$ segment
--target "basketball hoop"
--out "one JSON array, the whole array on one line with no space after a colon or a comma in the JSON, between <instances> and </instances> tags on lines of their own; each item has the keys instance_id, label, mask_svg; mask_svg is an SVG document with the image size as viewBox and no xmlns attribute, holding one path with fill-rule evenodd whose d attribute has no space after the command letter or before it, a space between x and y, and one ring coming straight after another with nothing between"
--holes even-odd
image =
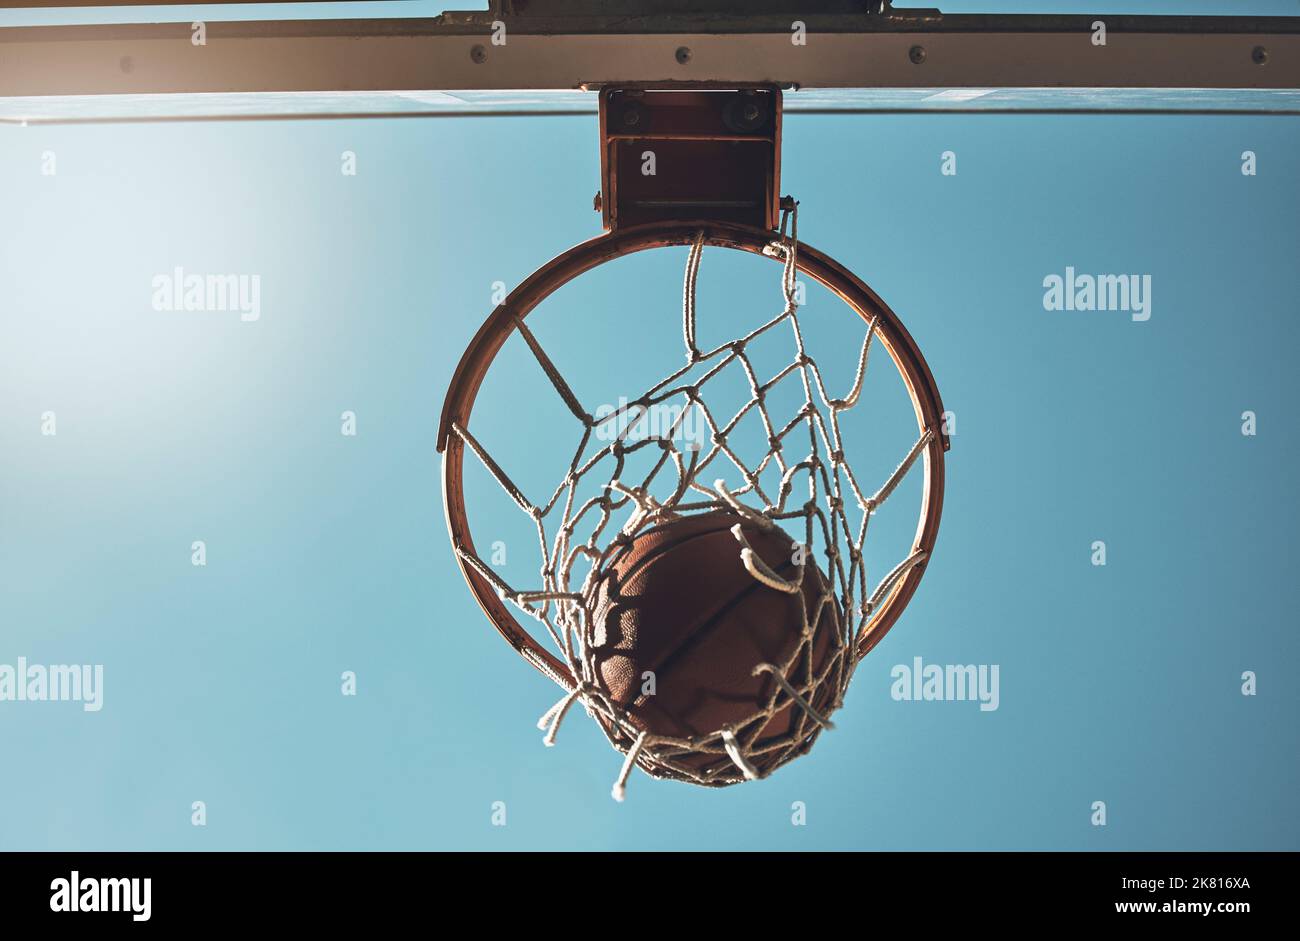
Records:
<instances>
[{"instance_id":1,"label":"basketball hoop","mask_svg":"<svg viewBox=\"0 0 1300 941\"><path fill-rule=\"evenodd\" d=\"M580 701L626 758L613 792L620 800L633 765L656 777L719 787L761 777L809 750L840 704L856 664L886 635L916 590L935 544L942 505L946 439L940 396L924 359L899 319L862 281L834 260L798 242L793 203L785 202L780 232L724 221L662 222L620 228L566 251L526 279L488 318L468 347L453 377L440 422L444 499L452 545L468 585L496 628L521 655L565 691L540 722L549 745L573 703ZM826 582L809 597L823 599L804 615L798 648L782 663L755 663L752 673L764 680L763 694L745 716L696 735L660 735L612 695L595 666L592 588L636 538L658 524L722 512L759 528L803 521L807 547L826 562ZM590 455L584 455L600 420L583 406L524 321L544 299L584 272L623 256L667 246L689 246L682 327L688 363L626 406L630 413L677 395L701 406L712 437L702 450L685 455L668 434L627 444L625 432ZM545 504L530 503L471 431L471 413L479 387L507 338L517 330L584 432L567 474ZM780 262L784 311L736 340L702 351L695 340L695 283L705 247L745 251ZM888 478L869 491L859 484L845 458L838 417L858 403L872 346L882 346L904 380L917 422L918 438ZM466 450L473 454L536 525L544 550L543 585L522 591L504 582L478 555L468 524L463 475ZM839 399L828 394L816 363L805 351L794 293L798 271L827 287L860 317L866 328L853 387ZM862 550L871 516L919 461L924 479L919 519L910 551L892 570L869 586ZM758 336L787 324L794 331L795 355L775 378L759 379L745 349ZM745 371L752 395L739 414L726 421L707 411L707 383L728 369ZM751 411L762 417L772 447L750 461L729 447L726 432ZM796 590L806 576L801 563L796 576L778 577L749 545L741 524L731 527L749 573L773 591ZM804 406L795 416L775 420L764 403L767 388L792 376L804 384ZM623 457L636 449L658 446L663 453L645 480L622 480ZM605 481L602 496L577 505L578 482L592 473ZM547 629L552 647L540 643L511 611L510 605ZM780 492L765 493L758 474L771 465L780 469ZM728 490L718 478L723 465L739 471L744 484ZM771 735L773 715L791 716L782 735ZM794 461L786 454L807 434L806 454ZM809 488L806 502L792 500L796 482ZM811 650L828 650L813 670ZM591 569L580 579L576 567L585 559Z\"/></svg>"}]
</instances>

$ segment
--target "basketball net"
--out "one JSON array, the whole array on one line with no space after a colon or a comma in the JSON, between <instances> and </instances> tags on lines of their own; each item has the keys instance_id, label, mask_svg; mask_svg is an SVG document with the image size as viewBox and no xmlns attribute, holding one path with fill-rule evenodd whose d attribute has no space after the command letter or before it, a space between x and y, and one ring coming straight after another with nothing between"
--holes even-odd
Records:
<instances>
[{"instance_id":1,"label":"basketball net","mask_svg":"<svg viewBox=\"0 0 1300 941\"><path fill-rule=\"evenodd\" d=\"M885 482L868 496L845 459L839 416L858 405L876 327L874 318L867 326L851 388L840 399L828 395L819 367L805 349L796 300L797 208L783 211L779 234L763 252L783 263L781 285L785 303L782 313L740 338L701 352L696 341L696 287L704 245L701 231L689 249L683 292L683 334L687 363L637 398L598 418L585 410L522 318L515 318L516 328L570 412L583 426L582 439L563 479L545 504L530 502L469 430L457 423L452 428L517 505L535 522L543 563L540 590L515 590L474 553L459 545L456 552L509 602L545 626L566 667L562 674L529 650L524 655L567 692L539 721L546 745L553 745L562 720L579 701L625 758L612 793L620 801L634 765L654 777L717 787L760 778L809 750L840 705L858 661L858 647L874 626L872 616L909 571L926 559L922 549L901 560L869 591L863 551L871 515L888 499L928 445L935 431L927 428ZM773 676L772 693L745 720L690 739L648 733L603 689L593 655L593 618L587 592L611 557L641 531L684 515L723 510L741 514L763 528L803 524L805 554L799 554L794 578L780 578L749 547L739 524L732 529L747 571L771 591L800 595L806 559L819 550L828 579L814 610L803 604L803 637L785 663L757 663L753 673ZM788 323L792 332L795 357L772 377L761 381L746 348L759 337ZM729 420L719 420L709 408L703 392L712 379L741 371L751 395ZM783 421L774 420L766 393L793 374L802 382L803 406ZM747 461L731 432L750 413L759 415L769 447ZM631 442L628 434L652 408L675 402L687 403L669 427ZM693 407L703 417L710 435L706 445L682 451L676 434ZM639 450L660 448L649 473L637 480L624 479L629 458ZM762 734L770 718L794 702L789 732L775 736ZM833 631L830 653L816 671L810 654L820 631ZM610 423L622 428L608 444L583 457L594 432ZM591 475L604 480L598 496L580 500L578 485ZM776 493L766 493L759 477L773 465L780 474ZM730 489L719 474L730 464L744 483ZM844 617L822 616L827 606L837 604ZM811 706L816 700L829 703L824 715ZM685 381L690 372L703 372L694 382ZM831 696L817 696L829 684Z\"/></svg>"}]
</instances>

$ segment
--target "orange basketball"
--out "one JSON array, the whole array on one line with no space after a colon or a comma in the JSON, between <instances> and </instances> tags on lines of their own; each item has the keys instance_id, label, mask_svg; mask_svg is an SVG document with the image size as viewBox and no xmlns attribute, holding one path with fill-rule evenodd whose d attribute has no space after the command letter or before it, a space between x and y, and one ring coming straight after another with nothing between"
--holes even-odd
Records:
<instances>
[{"instance_id":1,"label":"orange basketball","mask_svg":"<svg viewBox=\"0 0 1300 941\"><path fill-rule=\"evenodd\" d=\"M765 663L781 668L797 657L785 675L796 692L824 715L834 699L834 655L841 650L839 609L833 598L818 608L828 582L811 557L807 558L800 592L782 592L756 579L742 563L742 546L730 529L739 523L751 549L783 580L797 580L796 543L780 528L765 529L740 514L718 511L674 520L641 532L614 554L589 592L594 672L607 694L627 711L633 722L653 734L684 738L708 736L730 727L742 741L762 746L784 736L797 745L817 730L804 709L793 703L770 673L754 674L755 666ZM699 771L732 765L726 754L693 753L677 760ZM646 673L654 674L654 695L644 695ZM805 611L814 628L810 642L803 637ZM779 707L770 717L753 716L770 704Z\"/></svg>"}]
</instances>

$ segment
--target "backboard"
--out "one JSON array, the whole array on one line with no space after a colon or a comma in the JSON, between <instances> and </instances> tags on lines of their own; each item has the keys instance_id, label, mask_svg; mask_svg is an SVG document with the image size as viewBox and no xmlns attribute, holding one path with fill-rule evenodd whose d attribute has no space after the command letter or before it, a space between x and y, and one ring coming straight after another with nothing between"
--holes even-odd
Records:
<instances>
[{"instance_id":1,"label":"backboard","mask_svg":"<svg viewBox=\"0 0 1300 941\"><path fill-rule=\"evenodd\" d=\"M382 8L388 16L329 19L238 19L156 22L178 8L155 12L139 0L120 16L138 22L41 24L31 8L53 6L50 0L4 0L2 23L25 23L0 29L0 119L17 122L442 116L597 113L594 91L603 85L711 81L773 85L786 89L786 113L1045 112L1300 112L1300 17L1240 16L949 13L859 0L698 0L690 3L626 0L493 0L489 9L414 18L391 14L394 3L345 5L352 11ZM69 0L60 6L102 6L101 0ZM234 2L233 15L257 8ZM304 10L335 5L300 4Z\"/></svg>"}]
</instances>

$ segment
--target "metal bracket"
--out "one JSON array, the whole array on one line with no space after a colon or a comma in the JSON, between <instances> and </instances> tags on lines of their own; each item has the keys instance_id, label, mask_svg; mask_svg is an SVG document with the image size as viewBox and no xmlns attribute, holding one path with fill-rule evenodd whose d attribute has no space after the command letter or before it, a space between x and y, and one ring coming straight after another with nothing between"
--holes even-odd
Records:
<instances>
[{"instance_id":1,"label":"metal bracket","mask_svg":"<svg viewBox=\"0 0 1300 941\"><path fill-rule=\"evenodd\" d=\"M607 230L648 223L693 221L735 223L775 230L779 213L780 157L782 99L779 87L731 85L713 82L608 86L601 88L599 101L602 189L595 202Z\"/></svg>"}]
</instances>

